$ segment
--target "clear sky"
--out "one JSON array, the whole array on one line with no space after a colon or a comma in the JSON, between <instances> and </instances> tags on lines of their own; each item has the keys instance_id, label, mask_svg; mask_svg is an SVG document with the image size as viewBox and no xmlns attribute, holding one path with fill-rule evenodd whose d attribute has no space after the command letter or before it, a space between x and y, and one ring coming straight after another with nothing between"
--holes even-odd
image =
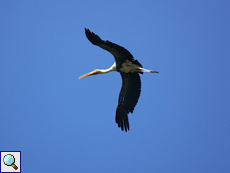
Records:
<instances>
[{"instance_id":1,"label":"clear sky","mask_svg":"<svg viewBox=\"0 0 230 173\"><path fill-rule=\"evenodd\" d=\"M35 173L56 172L115 172L127 172L138 173L142 172L157 173L230 173L230 62L230 1L214 1L210 0L188 1L149 1L145 0L109 1L104 0L94 1L58 1L14 1L0 1L0 134L0 151L22 151L22 169L24 173L31 172ZM87 39L84 32L84 27L88 28L105 40L109 40L122 46L129 50L133 55L145 68L159 71L159 74L141 74L142 86L141 96L133 114L129 114L130 129L127 133L120 130L115 123L115 115L121 83L120 73L112 72L108 74L89 77L79 80L78 77L97 68L105 69L111 66L114 62L113 56L104 50L91 44Z\"/></svg>"}]
</instances>

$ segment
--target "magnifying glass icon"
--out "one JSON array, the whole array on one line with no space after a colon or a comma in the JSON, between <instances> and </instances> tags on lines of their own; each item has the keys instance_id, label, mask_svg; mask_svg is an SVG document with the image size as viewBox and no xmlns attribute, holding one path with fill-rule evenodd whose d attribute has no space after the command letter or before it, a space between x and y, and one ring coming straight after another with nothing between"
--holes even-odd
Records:
<instances>
[{"instance_id":1,"label":"magnifying glass icon","mask_svg":"<svg viewBox=\"0 0 230 173\"><path fill-rule=\"evenodd\" d=\"M4 164L8 166L12 166L16 171L18 168L14 163L15 163L15 159L13 155L9 154L8 154L4 156L3 160Z\"/></svg>"}]
</instances>

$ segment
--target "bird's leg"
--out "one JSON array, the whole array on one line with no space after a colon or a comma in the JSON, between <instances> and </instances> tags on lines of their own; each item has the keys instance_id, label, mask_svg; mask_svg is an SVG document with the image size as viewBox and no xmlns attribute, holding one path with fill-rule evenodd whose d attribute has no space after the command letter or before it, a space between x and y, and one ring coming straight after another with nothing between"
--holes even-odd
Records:
<instances>
[{"instance_id":1,"label":"bird's leg","mask_svg":"<svg viewBox=\"0 0 230 173\"><path fill-rule=\"evenodd\" d=\"M160 73L158 71L145 69L143 68L139 68L141 72L145 72L156 73Z\"/></svg>"},{"instance_id":2,"label":"bird's leg","mask_svg":"<svg viewBox=\"0 0 230 173\"><path fill-rule=\"evenodd\" d=\"M154 73L158 73L157 71L145 69L136 64L134 64L131 62L127 60L123 63L122 64L122 68L120 68L120 71L127 73L130 72L132 73L137 72L147 72Z\"/></svg>"}]
</instances>

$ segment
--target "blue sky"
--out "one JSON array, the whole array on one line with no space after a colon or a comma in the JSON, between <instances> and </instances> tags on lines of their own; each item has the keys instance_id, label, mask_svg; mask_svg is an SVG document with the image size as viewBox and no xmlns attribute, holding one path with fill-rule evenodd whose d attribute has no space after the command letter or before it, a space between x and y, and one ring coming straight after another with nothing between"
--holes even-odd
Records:
<instances>
[{"instance_id":1,"label":"blue sky","mask_svg":"<svg viewBox=\"0 0 230 173\"><path fill-rule=\"evenodd\" d=\"M0 132L1 136L0 151L22 151L22 172L154 172L159 173L230 172L230 75L229 71L230 65L230 2L222 1L108 1L0 1L0 56ZM129 114L130 131L126 133L121 131L115 123L115 114L121 83L120 73L112 72L108 74L84 78L79 81L78 77L97 68L108 68L115 62L111 54L91 44L84 35L84 27L88 28L105 40L109 40L127 48L133 55L145 68L159 71L159 74L141 74L142 86L141 96L133 114Z\"/></svg>"}]
</instances>

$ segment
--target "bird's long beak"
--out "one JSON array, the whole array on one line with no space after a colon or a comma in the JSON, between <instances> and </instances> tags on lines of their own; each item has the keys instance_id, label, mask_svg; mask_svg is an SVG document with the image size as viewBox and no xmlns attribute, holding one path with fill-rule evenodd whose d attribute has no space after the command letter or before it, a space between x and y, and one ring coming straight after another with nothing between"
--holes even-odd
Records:
<instances>
[{"instance_id":1,"label":"bird's long beak","mask_svg":"<svg viewBox=\"0 0 230 173\"><path fill-rule=\"evenodd\" d=\"M89 76L98 74L98 72L96 68L94 71L90 72L79 77L79 79Z\"/></svg>"}]
</instances>

